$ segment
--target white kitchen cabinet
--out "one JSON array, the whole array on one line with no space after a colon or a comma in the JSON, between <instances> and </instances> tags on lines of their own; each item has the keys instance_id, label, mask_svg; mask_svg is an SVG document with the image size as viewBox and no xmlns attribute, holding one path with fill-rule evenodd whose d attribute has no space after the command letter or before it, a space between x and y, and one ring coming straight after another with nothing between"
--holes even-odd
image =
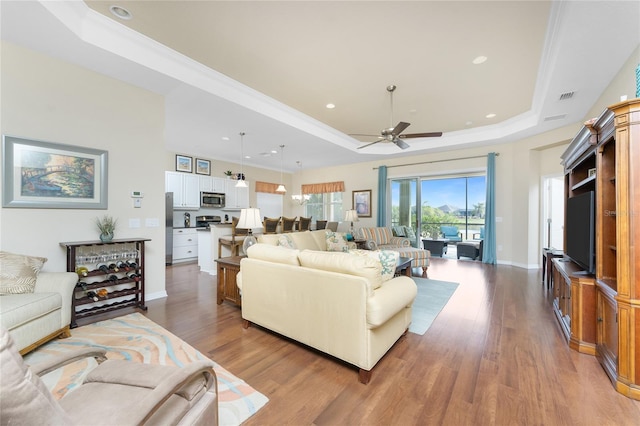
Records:
<instances>
[{"instance_id":1,"label":"white kitchen cabinet","mask_svg":"<svg viewBox=\"0 0 640 426\"><path fill-rule=\"evenodd\" d=\"M224 178L212 178L212 192L219 193L224 193L225 191L225 182L228 180Z\"/></svg>"},{"instance_id":2,"label":"white kitchen cabinet","mask_svg":"<svg viewBox=\"0 0 640 426\"><path fill-rule=\"evenodd\" d=\"M250 184L248 181L244 181L248 184L246 188L238 188L235 186L238 180L225 180L225 191L226 197L225 202L225 206L224 210L237 210L249 207L249 188Z\"/></svg>"},{"instance_id":3,"label":"white kitchen cabinet","mask_svg":"<svg viewBox=\"0 0 640 426\"><path fill-rule=\"evenodd\" d=\"M199 191L202 192L216 192L214 191L213 190L213 180L214 179L209 176L200 176L199 179Z\"/></svg>"},{"instance_id":4,"label":"white kitchen cabinet","mask_svg":"<svg viewBox=\"0 0 640 426\"><path fill-rule=\"evenodd\" d=\"M177 228L173 230L173 259L174 263L198 259L198 237L196 228Z\"/></svg>"},{"instance_id":5,"label":"white kitchen cabinet","mask_svg":"<svg viewBox=\"0 0 640 426\"><path fill-rule=\"evenodd\" d=\"M200 208L200 199L199 176L192 174L177 172L166 172L165 177L165 192L173 192L173 207L177 210L191 210Z\"/></svg>"}]
</instances>

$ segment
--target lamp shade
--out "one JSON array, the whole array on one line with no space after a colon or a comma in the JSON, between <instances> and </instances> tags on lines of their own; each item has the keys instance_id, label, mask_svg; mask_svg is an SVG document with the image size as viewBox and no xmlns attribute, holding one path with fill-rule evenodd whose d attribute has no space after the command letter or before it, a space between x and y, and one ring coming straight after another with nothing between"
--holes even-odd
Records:
<instances>
[{"instance_id":1,"label":"lamp shade","mask_svg":"<svg viewBox=\"0 0 640 426\"><path fill-rule=\"evenodd\" d=\"M246 209L241 209L240 217L238 222L237 227L243 229L249 229L262 228L263 226L260 217L260 210L256 208L250 208Z\"/></svg>"},{"instance_id":2,"label":"lamp shade","mask_svg":"<svg viewBox=\"0 0 640 426\"><path fill-rule=\"evenodd\" d=\"M350 222L355 222L359 221L359 219L356 210L347 210L345 213L345 221Z\"/></svg>"},{"instance_id":3,"label":"lamp shade","mask_svg":"<svg viewBox=\"0 0 640 426\"><path fill-rule=\"evenodd\" d=\"M235 186L237 188L246 188L248 187L245 181L243 180L238 180Z\"/></svg>"},{"instance_id":4,"label":"lamp shade","mask_svg":"<svg viewBox=\"0 0 640 426\"><path fill-rule=\"evenodd\" d=\"M281 193L286 193L286 189L284 185L282 184L281 184L277 187L276 192Z\"/></svg>"}]
</instances>

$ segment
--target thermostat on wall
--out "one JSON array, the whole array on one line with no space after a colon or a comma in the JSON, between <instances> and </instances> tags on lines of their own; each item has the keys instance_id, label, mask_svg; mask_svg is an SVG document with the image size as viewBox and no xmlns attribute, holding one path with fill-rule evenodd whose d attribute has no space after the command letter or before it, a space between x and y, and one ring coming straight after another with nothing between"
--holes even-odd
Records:
<instances>
[{"instance_id":1,"label":"thermostat on wall","mask_svg":"<svg viewBox=\"0 0 640 426\"><path fill-rule=\"evenodd\" d=\"M141 191L132 191L131 193L131 197L134 198L143 198L144 195L143 194Z\"/></svg>"}]
</instances>

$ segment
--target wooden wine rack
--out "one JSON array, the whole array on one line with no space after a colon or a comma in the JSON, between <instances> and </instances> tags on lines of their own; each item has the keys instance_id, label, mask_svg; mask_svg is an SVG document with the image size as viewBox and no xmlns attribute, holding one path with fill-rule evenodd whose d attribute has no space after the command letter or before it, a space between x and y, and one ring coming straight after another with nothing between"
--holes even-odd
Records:
<instances>
[{"instance_id":1,"label":"wooden wine rack","mask_svg":"<svg viewBox=\"0 0 640 426\"><path fill-rule=\"evenodd\" d=\"M86 266L88 270L86 276L80 277L72 298L71 328L78 327L77 320L129 307L147 310L145 303L145 275L144 271L145 259L145 242L151 239L135 238L133 239L115 239L109 242L95 241L63 242L59 244L66 248L67 264L67 271L76 273L78 266ZM137 253L135 260L136 267L116 271L110 268L107 273L97 268L98 264L106 262L100 261L93 263L95 269L88 268L92 264L77 264L77 253L83 248L87 249L91 247L122 245L134 245ZM87 292L106 288L107 292L106 297L98 297L97 301L87 296ZM135 273L136 278L131 278L126 274ZM112 275L117 276L115 280L108 279Z\"/></svg>"}]
</instances>

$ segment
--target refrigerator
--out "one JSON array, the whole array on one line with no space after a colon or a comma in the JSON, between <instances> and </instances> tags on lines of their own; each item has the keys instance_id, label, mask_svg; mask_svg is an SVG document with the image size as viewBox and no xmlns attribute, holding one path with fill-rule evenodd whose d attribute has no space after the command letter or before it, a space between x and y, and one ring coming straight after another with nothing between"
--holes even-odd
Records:
<instances>
[{"instance_id":1,"label":"refrigerator","mask_svg":"<svg viewBox=\"0 0 640 426\"><path fill-rule=\"evenodd\" d=\"M165 213L166 217L165 222L165 229L166 235L165 239L166 243L166 247L165 251L166 255L165 264L168 265L172 265L173 259L173 196L173 192L166 192L165 195Z\"/></svg>"}]
</instances>

